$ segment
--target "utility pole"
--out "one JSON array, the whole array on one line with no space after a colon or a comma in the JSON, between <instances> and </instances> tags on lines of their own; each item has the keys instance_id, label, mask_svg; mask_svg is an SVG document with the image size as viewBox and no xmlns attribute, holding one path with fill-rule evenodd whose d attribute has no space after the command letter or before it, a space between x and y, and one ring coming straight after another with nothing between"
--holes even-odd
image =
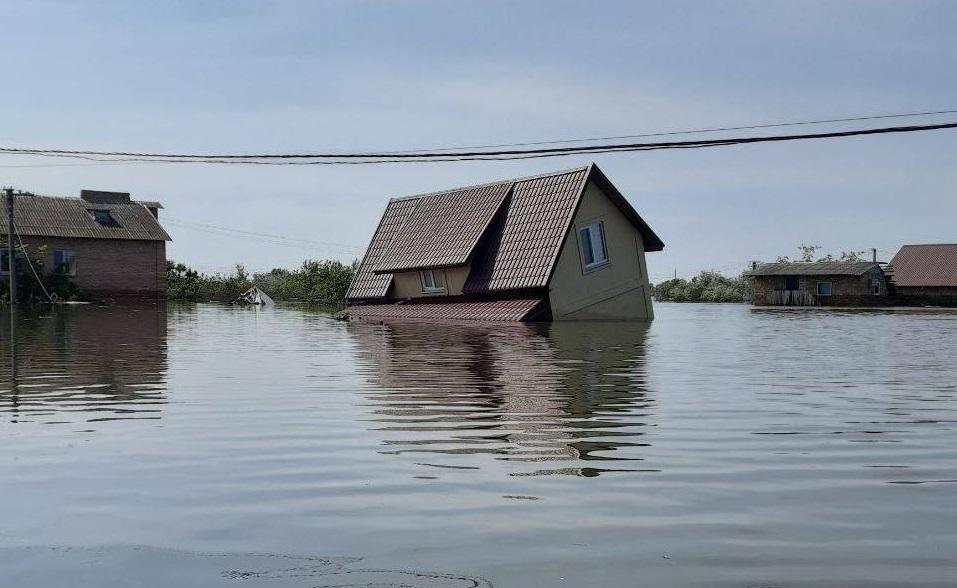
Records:
<instances>
[{"instance_id":1,"label":"utility pole","mask_svg":"<svg viewBox=\"0 0 957 588\"><path fill-rule=\"evenodd\" d=\"M9 187L4 189L6 196L7 214L8 218L7 227L7 242L9 294L11 307L16 304L16 277L15 264L14 241L14 189Z\"/></svg>"}]
</instances>

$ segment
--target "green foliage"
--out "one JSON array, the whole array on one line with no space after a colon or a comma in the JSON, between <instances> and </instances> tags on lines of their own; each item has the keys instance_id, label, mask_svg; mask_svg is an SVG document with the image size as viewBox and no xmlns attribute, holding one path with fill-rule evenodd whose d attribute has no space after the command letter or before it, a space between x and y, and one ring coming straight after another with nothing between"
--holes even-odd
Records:
<instances>
[{"instance_id":1,"label":"green foliage","mask_svg":"<svg viewBox=\"0 0 957 588\"><path fill-rule=\"evenodd\" d=\"M739 303L749 299L751 295L751 285L748 279L743 275L735 278L730 278L714 271L703 271L689 281L679 278L664 281L654 286L653 293L656 300L661 301L684 302L735 302Z\"/></svg>"},{"instance_id":2,"label":"green foliage","mask_svg":"<svg viewBox=\"0 0 957 588\"><path fill-rule=\"evenodd\" d=\"M334 260L306 260L296 271L278 268L262 273L256 273L251 278L242 265L238 265L232 274L202 274L182 264L171 261L167 262L167 295L169 300L231 302L255 284L275 300L300 301L329 306L337 306L342 304L357 264L346 265Z\"/></svg>"},{"instance_id":3,"label":"green foliage","mask_svg":"<svg viewBox=\"0 0 957 588\"><path fill-rule=\"evenodd\" d=\"M82 294L73 282L71 276L65 274L51 273L46 273L44 269L47 250L47 246L39 246L32 250L29 246L19 246L15 247L16 294L18 303L41 303L50 302L47 293L55 299L62 300L76 300L83 299ZM9 302L9 284L4 278L0 290L0 301ZM6 239L0 236L0 249L4 258L2 267L6 267Z\"/></svg>"},{"instance_id":4,"label":"green foliage","mask_svg":"<svg viewBox=\"0 0 957 588\"><path fill-rule=\"evenodd\" d=\"M865 261L866 251L842 251L840 255L836 257L832 254L828 254L823 256L817 256L817 252L823 248L819 245L800 244L798 247L800 254L794 261L787 256L779 256L776 261L779 262L797 262L808 263L812 262L849 261Z\"/></svg>"}]
</instances>

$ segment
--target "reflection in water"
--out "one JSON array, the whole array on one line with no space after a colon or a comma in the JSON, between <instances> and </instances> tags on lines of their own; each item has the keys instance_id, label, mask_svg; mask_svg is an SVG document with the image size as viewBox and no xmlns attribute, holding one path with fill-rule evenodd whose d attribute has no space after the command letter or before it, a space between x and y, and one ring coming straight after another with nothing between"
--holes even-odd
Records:
<instances>
[{"instance_id":1,"label":"reflection in water","mask_svg":"<svg viewBox=\"0 0 957 588\"><path fill-rule=\"evenodd\" d=\"M87 306L63 306L40 311L21 308L17 310L16 331L12 341L7 313L1 318L4 328L0 351L6 360L0 368L0 415L6 415L10 422L38 422L53 424L82 421L90 422L137 418L159 418L160 406L165 403L165 381L167 365L166 334L166 305L116 306L108 310Z\"/></svg>"},{"instance_id":2,"label":"reflection in water","mask_svg":"<svg viewBox=\"0 0 957 588\"><path fill-rule=\"evenodd\" d=\"M350 331L359 345L366 374L376 389L368 394L376 429L383 432L389 453L426 455L420 465L456 468L478 467L460 456L485 455L498 460L526 464L510 475L540 475L559 474L594 476L606 471L641 469L627 462L641 461L643 431L654 410L654 401L646 386L645 359L646 323L559 323L536 325L476 326L394 323L380 326L352 325ZM443 463L430 463L440 455Z\"/></svg>"}]
</instances>

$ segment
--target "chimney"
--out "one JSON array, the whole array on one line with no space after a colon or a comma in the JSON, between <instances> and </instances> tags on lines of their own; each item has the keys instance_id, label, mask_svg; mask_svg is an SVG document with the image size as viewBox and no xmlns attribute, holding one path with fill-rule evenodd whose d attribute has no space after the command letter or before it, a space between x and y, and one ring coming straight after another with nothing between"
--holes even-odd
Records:
<instances>
[{"instance_id":1,"label":"chimney","mask_svg":"<svg viewBox=\"0 0 957 588\"><path fill-rule=\"evenodd\" d=\"M876 263L877 261L877 249L875 248L871 248L872 254L872 261Z\"/></svg>"},{"instance_id":2,"label":"chimney","mask_svg":"<svg viewBox=\"0 0 957 588\"><path fill-rule=\"evenodd\" d=\"M92 204L130 204L130 193L116 192L93 190L84 190L81 190L81 199Z\"/></svg>"},{"instance_id":3,"label":"chimney","mask_svg":"<svg viewBox=\"0 0 957 588\"><path fill-rule=\"evenodd\" d=\"M751 270L753 271L757 269L758 263L757 261L752 261L751 264Z\"/></svg>"}]
</instances>

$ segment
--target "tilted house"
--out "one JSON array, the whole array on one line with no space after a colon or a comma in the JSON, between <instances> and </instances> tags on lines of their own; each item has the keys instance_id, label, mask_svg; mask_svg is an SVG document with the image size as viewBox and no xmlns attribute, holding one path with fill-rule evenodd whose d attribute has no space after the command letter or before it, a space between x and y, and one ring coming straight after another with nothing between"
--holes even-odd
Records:
<instances>
[{"instance_id":1,"label":"tilted house","mask_svg":"<svg viewBox=\"0 0 957 588\"><path fill-rule=\"evenodd\" d=\"M832 261L828 262L781 262L760 264L747 273L751 280L753 288L753 305L810 306L879 306L888 304L889 294L886 279L878 262L850 261Z\"/></svg>"},{"instance_id":2,"label":"tilted house","mask_svg":"<svg viewBox=\"0 0 957 588\"><path fill-rule=\"evenodd\" d=\"M912 304L957 306L957 244L917 244L903 246L887 266L887 273L897 302L903 304Z\"/></svg>"},{"instance_id":3,"label":"tilted house","mask_svg":"<svg viewBox=\"0 0 957 588\"><path fill-rule=\"evenodd\" d=\"M348 292L346 314L353 318L398 318L503 321L599 319L650 319L653 315L645 252L663 250L664 243L594 164L576 169L390 200Z\"/></svg>"},{"instance_id":4,"label":"tilted house","mask_svg":"<svg viewBox=\"0 0 957 588\"><path fill-rule=\"evenodd\" d=\"M138 299L165 299L166 287L166 243L170 238L158 221L158 210L163 206L157 202L133 201L128 193L82 190L80 198L56 197L21 194L14 195L14 212L15 230L33 257L40 246L46 246L43 271L66 274L83 293L93 298ZM7 212L3 205L0 220L6 228ZM2 272L7 270L4 254Z\"/></svg>"}]
</instances>

